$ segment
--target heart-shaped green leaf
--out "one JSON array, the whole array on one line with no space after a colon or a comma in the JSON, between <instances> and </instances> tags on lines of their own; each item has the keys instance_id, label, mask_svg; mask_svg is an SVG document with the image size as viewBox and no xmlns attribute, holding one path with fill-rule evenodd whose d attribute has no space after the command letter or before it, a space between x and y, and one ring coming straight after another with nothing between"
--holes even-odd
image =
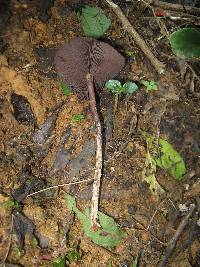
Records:
<instances>
[{"instance_id":1,"label":"heart-shaped green leaf","mask_svg":"<svg viewBox=\"0 0 200 267\"><path fill-rule=\"evenodd\" d=\"M126 82L123 86L123 91L124 93L131 94L138 90L138 87L136 83L132 82Z\"/></svg>"},{"instance_id":2,"label":"heart-shaped green leaf","mask_svg":"<svg viewBox=\"0 0 200 267\"><path fill-rule=\"evenodd\" d=\"M91 37L98 38L102 36L107 30L110 26L111 24L111 20L106 17L102 9L95 7L85 6L82 10L82 24L83 30L86 36Z\"/></svg>"},{"instance_id":3,"label":"heart-shaped green leaf","mask_svg":"<svg viewBox=\"0 0 200 267\"><path fill-rule=\"evenodd\" d=\"M184 28L174 32L170 35L170 42L173 53L177 56L183 59L189 60L199 58L200 56L200 30L199 30L195 28Z\"/></svg>"}]
</instances>

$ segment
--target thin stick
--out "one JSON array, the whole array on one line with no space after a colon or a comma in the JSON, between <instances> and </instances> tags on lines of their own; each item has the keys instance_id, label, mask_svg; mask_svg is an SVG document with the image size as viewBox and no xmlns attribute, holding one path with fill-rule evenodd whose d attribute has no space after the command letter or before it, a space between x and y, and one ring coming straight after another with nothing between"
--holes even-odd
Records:
<instances>
[{"instance_id":1,"label":"thin stick","mask_svg":"<svg viewBox=\"0 0 200 267\"><path fill-rule=\"evenodd\" d=\"M89 95L90 103L91 110L95 121L96 127L96 140L97 144L96 153L96 164L94 178L91 208L91 224L93 229L97 228L99 226L98 221L98 208L99 202L100 184L102 172L102 138L101 125L99 117L97 110L95 95L94 88L93 78L92 74L88 73L86 76L87 83Z\"/></svg>"},{"instance_id":2,"label":"thin stick","mask_svg":"<svg viewBox=\"0 0 200 267\"><path fill-rule=\"evenodd\" d=\"M181 234L185 228L188 223L189 219L192 215L194 211L195 207L195 205L193 204L191 204L190 209L187 215L183 218L178 227L174 235L170 241L166 249L165 254L163 257L163 258L159 264L158 267L165 267L168 260L171 255L172 254L178 240Z\"/></svg>"},{"instance_id":3,"label":"thin stick","mask_svg":"<svg viewBox=\"0 0 200 267\"><path fill-rule=\"evenodd\" d=\"M164 72L165 65L156 58L148 47L143 39L137 32L130 23L118 5L117 5L111 0L105 0L113 10L114 12L120 20L124 28L133 38L135 42L143 52L145 55L149 60L159 74L165 73Z\"/></svg>"},{"instance_id":4,"label":"thin stick","mask_svg":"<svg viewBox=\"0 0 200 267\"><path fill-rule=\"evenodd\" d=\"M166 199L164 199L164 200L160 202L153 214L146 229L147 229L147 232L149 230L155 216L163 204L164 202L165 204Z\"/></svg>"},{"instance_id":5,"label":"thin stick","mask_svg":"<svg viewBox=\"0 0 200 267\"><path fill-rule=\"evenodd\" d=\"M91 181L94 179L92 178L90 179L82 180L80 181L68 183L62 184L57 185L46 188L32 193L26 196L28 197L38 194L45 191L61 187L69 186L71 185L78 184L86 182Z\"/></svg>"},{"instance_id":6,"label":"thin stick","mask_svg":"<svg viewBox=\"0 0 200 267\"><path fill-rule=\"evenodd\" d=\"M200 14L200 8L193 7L189 6L185 6L183 7L183 5L180 4L170 3L165 2L157 0L153 0L151 4L153 4L155 6L165 9L171 10L184 12L186 11L187 13L194 14ZM184 8L184 7L185 7L185 11Z\"/></svg>"},{"instance_id":7,"label":"thin stick","mask_svg":"<svg viewBox=\"0 0 200 267\"><path fill-rule=\"evenodd\" d=\"M11 247L12 237L13 226L14 218L13 213L11 216L11 223L10 230L9 239L7 247L6 253L2 262L0 265L0 267L5 267L5 263L6 261Z\"/></svg>"},{"instance_id":8,"label":"thin stick","mask_svg":"<svg viewBox=\"0 0 200 267\"><path fill-rule=\"evenodd\" d=\"M140 225L142 229L141 230L143 230L148 233L158 242L164 246L166 246L166 243L165 243L157 237L149 230L147 230L145 226L133 217L131 218L133 219L135 223ZM131 229L132 230L132 228L128 228L126 229ZM136 228L133 229L134 231L135 229ZM137 229L139 230L141 229Z\"/></svg>"}]
</instances>

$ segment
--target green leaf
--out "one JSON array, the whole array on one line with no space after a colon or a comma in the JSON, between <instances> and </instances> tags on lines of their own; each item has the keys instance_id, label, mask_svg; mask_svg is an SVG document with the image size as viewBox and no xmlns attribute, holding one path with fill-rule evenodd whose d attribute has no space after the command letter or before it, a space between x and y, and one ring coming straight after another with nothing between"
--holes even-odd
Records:
<instances>
[{"instance_id":1,"label":"green leaf","mask_svg":"<svg viewBox=\"0 0 200 267\"><path fill-rule=\"evenodd\" d=\"M111 92L115 94L119 94L119 92L123 90L123 88L120 82L121 81L115 80L108 80L105 85L105 87L111 91Z\"/></svg>"},{"instance_id":2,"label":"green leaf","mask_svg":"<svg viewBox=\"0 0 200 267\"><path fill-rule=\"evenodd\" d=\"M85 118L84 114L76 114L72 116L72 122L79 123Z\"/></svg>"},{"instance_id":3,"label":"green leaf","mask_svg":"<svg viewBox=\"0 0 200 267\"><path fill-rule=\"evenodd\" d=\"M61 83L60 87L63 94L67 96L71 94L72 92L71 88L66 85L62 82Z\"/></svg>"},{"instance_id":4,"label":"green leaf","mask_svg":"<svg viewBox=\"0 0 200 267\"><path fill-rule=\"evenodd\" d=\"M107 30L110 26L111 24L111 20L106 17L102 9L95 7L85 6L82 10L82 24L83 30L86 36L91 37L98 38L102 36Z\"/></svg>"},{"instance_id":5,"label":"green leaf","mask_svg":"<svg viewBox=\"0 0 200 267\"><path fill-rule=\"evenodd\" d=\"M149 187L153 195L155 195L158 200L160 196L166 192L164 190L157 181L155 175L156 174L152 174L150 175L144 178L146 179L144 179L149 185Z\"/></svg>"},{"instance_id":6,"label":"green leaf","mask_svg":"<svg viewBox=\"0 0 200 267\"><path fill-rule=\"evenodd\" d=\"M139 256L137 256L131 266L132 267L139 267Z\"/></svg>"},{"instance_id":7,"label":"green leaf","mask_svg":"<svg viewBox=\"0 0 200 267\"><path fill-rule=\"evenodd\" d=\"M138 90L138 87L136 83L130 82L126 82L123 86L123 92L129 94L131 94Z\"/></svg>"},{"instance_id":8,"label":"green leaf","mask_svg":"<svg viewBox=\"0 0 200 267\"><path fill-rule=\"evenodd\" d=\"M123 94L121 93L127 94L131 94L137 90L138 90L138 88L137 84L136 84L132 82L127 82L122 86L120 82L121 81L115 80L110 80L106 82L105 87L110 90L110 91L116 95Z\"/></svg>"},{"instance_id":9,"label":"green leaf","mask_svg":"<svg viewBox=\"0 0 200 267\"><path fill-rule=\"evenodd\" d=\"M53 265L53 267L65 267L66 265L66 254L64 257L60 257L54 260Z\"/></svg>"},{"instance_id":10,"label":"green leaf","mask_svg":"<svg viewBox=\"0 0 200 267\"><path fill-rule=\"evenodd\" d=\"M108 216L101 212L98 212L99 220L100 224L102 228L97 230L98 231L93 231L91 228L91 220L90 216L89 209L87 209L83 212L82 212L78 209L74 203L74 197L73 200L73 206L71 205L69 206L75 213L77 217L82 223L83 225L84 235L89 238L96 244L103 247L114 247L120 244L123 240L123 239L127 237L127 233L119 227L119 225L115 222L113 218ZM67 194L67 201L69 198L69 194ZM66 205L69 205L68 201ZM70 198L70 203L72 202Z\"/></svg>"},{"instance_id":11,"label":"green leaf","mask_svg":"<svg viewBox=\"0 0 200 267\"><path fill-rule=\"evenodd\" d=\"M66 198L67 206L70 211L73 211L73 207L76 205L76 201L74 197L69 194L66 194Z\"/></svg>"},{"instance_id":12,"label":"green leaf","mask_svg":"<svg viewBox=\"0 0 200 267\"><path fill-rule=\"evenodd\" d=\"M110 259L109 258L108 267L113 267L112 263L112 259Z\"/></svg>"},{"instance_id":13,"label":"green leaf","mask_svg":"<svg viewBox=\"0 0 200 267\"><path fill-rule=\"evenodd\" d=\"M98 212L99 220L102 229L101 229L97 231L92 231L91 228L89 210L86 210L87 217L87 221L82 221L83 225L84 232L87 237L91 238L91 239L94 243L103 247L109 247L111 248L116 246L120 244L125 237L127 236L126 232L121 229L120 228L115 222L114 219L108 216L101 212Z\"/></svg>"},{"instance_id":14,"label":"green leaf","mask_svg":"<svg viewBox=\"0 0 200 267\"><path fill-rule=\"evenodd\" d=\"M166 140L160 139L159 140L160 150L160 154L159 156L154 158L156 165L168 171L171 175L173 177L177 180L181 180L186 171L186 169L184 161L178 152L174 149L172 145L167 142Z\"/></svg>"},{"instance_id":15,"label":"green leaf","mask_svg":"<svg viewBox=\"0 0 200 267\"><path fill-rule=\"evenodd\" d=\"M70 252L66 255L70 263L77 261L80 261L81 259L81 257L79 251L75 250L74 250Z\"/></svg>"},{"instance_id":16,"label":"green leaf","mask_svg":"<svg viewBox=\"0 0 200 267\"><path fill-rule=\"evenodd\" d=\"M13 208L17 209L20 208L20 204L16 201L10 199L5 202L4 203L5 207L8 208Z\"/></svg>"},{"instance_id":17,"label":"green leaf","mask_svg":"<svg viewBox=\"0 0 200 267\"><path fill-rule=\"evenodd\" d=\"M145 80L141 80L141 83L145 86L147 91L154 91L158 89L157 86L157 85L154 81L150 80L151 81Z\"/></svg>"},{"instance_id":18,"label":"green leaf","mask_svg":"<svg viewBox=\"0 0 200 267\"><path fill-rule=\"evenodd\" d=\"M170 35L170 42L173 53L177 56L183 59L189 60L199 58L200 56L200 32L198 29L194 28L184 28L174 32Z\"/></svg>"}]
</instances>

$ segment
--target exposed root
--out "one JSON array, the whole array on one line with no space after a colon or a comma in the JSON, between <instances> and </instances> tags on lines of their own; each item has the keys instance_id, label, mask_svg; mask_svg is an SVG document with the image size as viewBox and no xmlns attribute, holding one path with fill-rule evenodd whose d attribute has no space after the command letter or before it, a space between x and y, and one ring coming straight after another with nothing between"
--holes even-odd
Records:
<instances>
[{"instance_id":1,"label":"exposed root","mask_svg":"<svg viewBox=\"0 0 200 267\"><path fill-rule=\"evenodd\" d=\"M87 180L83 180L75 182L68 183L56 185L46 188L40 190L32 193L26 196L28 197L33 196L35 195L43 192L46 191L53 189L54 189L67 186L78 184L86 182L93 181L93 179L85 179Z\"/></svg>"}]
</instances>

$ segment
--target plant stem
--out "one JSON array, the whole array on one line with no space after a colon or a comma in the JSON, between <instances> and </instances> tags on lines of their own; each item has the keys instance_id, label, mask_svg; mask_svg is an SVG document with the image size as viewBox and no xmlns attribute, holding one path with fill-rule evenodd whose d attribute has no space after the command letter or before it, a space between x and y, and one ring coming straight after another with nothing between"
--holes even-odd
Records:
<instances>
[{"instance_id":1,"label":"plant stem","mask_svg":"<svg viewBox=\"0 0 200 267\"><path fill-rule=\"evenodd\" d=\"M116 113L118 106L119 95L117 93L115 96L114 109L114 115Z\"/></svg>"},{"instance_id":2,"label":"plant stem","mask_svg":"<svg viewBox=\"0 0 200 267\"><path fill-rule=\"evenodd\" d=\"M93 78L92 74L88 73L86 76L87 83L89 95L90 105L96 126L96 141L97 145L96 152L96 164L94 177L93 188L92 196L91 211L91 225L93 229L99 227L98 218L98 210L99 200L100 186L102 171L102 139L101 124L98 113L97 108L95 96Z\"/></svg>"}]
</instances>

